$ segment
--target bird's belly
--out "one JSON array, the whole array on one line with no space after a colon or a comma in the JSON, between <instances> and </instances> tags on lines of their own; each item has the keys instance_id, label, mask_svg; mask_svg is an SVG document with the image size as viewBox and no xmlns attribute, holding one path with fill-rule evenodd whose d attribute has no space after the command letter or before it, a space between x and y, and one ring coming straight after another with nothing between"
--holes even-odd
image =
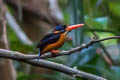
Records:
<instances>
[{"instance_id":1,"label":"bird's belly","mask_svg":"<svg viewBox=\"0 0 120 80\"><path fill-rule=\"evenodd\" d=\"M51 51L51 50L60 48L64 43L65 39L65 35L61 34L60 37L60 38L56 43L50 44L43 49L42 52L43 53L45 53Z\"/></svg>"}]
</instances>

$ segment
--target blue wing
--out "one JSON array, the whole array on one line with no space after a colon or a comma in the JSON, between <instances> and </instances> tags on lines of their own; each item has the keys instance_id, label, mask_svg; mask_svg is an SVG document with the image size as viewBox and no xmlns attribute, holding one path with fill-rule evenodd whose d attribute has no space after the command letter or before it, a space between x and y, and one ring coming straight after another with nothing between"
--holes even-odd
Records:
<instances>
[{"instance_id":1,"label":"blue wing","mask_svg":"<svg viewBox=\"0 0 120 80\"><path fill-rule=\"evenodd\" d=\"M36 48L41 48L41 50L46 46L50 44L54 43L58 41L60 37L60 34L51 33L47 35L41 40L40 41L37 45Z\"/></svg>"}]
</instances>

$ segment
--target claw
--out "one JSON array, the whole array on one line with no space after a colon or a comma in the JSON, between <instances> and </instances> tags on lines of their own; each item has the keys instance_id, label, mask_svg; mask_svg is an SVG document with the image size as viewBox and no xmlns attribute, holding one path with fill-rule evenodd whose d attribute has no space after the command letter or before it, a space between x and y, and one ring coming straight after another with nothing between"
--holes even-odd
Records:
<instances>
[{"instance_id":1,"label":"claw","mask_svg":"<svg viewBox=\"0 0 120 80\"><path fill-rule=\"evenodd\" d=\"M55 57L56 57L58 53L59 55L60 51L61 50L51 50L51 52L54 58Z\"/></svg>"},{"instance_id":2,"label":"claw","mask_svg":"<svg viewBox=\"0 0 120 80\"><path fill-rule=\"evenodd\" d=\"M38 54L39 58L36 60L39 61L41 55L41 51L40 48Z\"/></svg>"}]
</instances>

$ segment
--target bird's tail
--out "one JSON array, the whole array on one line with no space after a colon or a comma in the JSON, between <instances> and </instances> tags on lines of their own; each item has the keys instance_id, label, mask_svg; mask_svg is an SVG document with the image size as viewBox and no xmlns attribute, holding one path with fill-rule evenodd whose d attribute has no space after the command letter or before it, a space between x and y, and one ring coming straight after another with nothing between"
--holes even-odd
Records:
<instances>
[{"instance_id":1,"label":"bird's tail","mask_svg":"<svg viewBox=\"0 0 120 80\"><path fill-rule=\"evenodd\" d=\"M39 61L41 55L41 51L40 48L38 54L39 58L37 60Z\"/></svg>"}]
</instances>

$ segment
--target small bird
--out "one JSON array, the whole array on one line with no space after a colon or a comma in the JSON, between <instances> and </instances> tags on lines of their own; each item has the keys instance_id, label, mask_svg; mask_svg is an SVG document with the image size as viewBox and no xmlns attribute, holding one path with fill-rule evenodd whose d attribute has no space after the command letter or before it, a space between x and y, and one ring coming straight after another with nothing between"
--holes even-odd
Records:
<instances>
[{"instance_id":1,"label":"small bird","mask_svg":"<svg viewBox=\"0 0 120 80\"><path fill-rule=\"evenodd\" d=\"M72 30L80 27L84 26L84 24L79 24L75 25L71 25L71 26L66 25L62 25L56 26L56 28L52 31L53 32L48 34L40 40L36 47L37 48L39 49L39 56L38 54L39 57L45 53L50 52L53 54L51 55L55 55L59 53L61 51L57 50L59 48L64 44L67 33Z\"/></svg>"}]
</instances>

